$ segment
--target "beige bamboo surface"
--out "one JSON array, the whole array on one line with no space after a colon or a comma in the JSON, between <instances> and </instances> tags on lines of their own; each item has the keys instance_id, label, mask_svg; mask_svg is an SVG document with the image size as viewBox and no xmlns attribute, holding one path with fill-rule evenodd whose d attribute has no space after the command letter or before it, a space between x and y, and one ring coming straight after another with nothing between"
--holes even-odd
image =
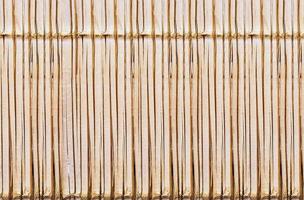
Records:
<instances>
[{"instance_id":1,"label":"beige bamboo surface","mask_svg":"<svg viewBox=\"0 0 304 200\"><path fill-rule=\"evenodd\" d=\"M0 199L15 198L66 198L70 197L95 198L147 198L162 199L185 198L260 199L303 198L304 118L304 0L0 0Z\"/></svg>"}]
</instances>

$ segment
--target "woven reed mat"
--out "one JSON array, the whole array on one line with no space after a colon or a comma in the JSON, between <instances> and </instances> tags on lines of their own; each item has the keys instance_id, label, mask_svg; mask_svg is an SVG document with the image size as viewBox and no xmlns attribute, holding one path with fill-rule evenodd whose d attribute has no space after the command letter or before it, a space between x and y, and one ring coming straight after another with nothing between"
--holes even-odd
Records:
<instances>
[{"instance_id":1,"label":"woven reed mat","mask_svg":"<svg viewBox=\"0 0 304 200\"><path fill-rule=\"evenodd\" d=\"M76 198L171 199L175 198L196 199L218 199L303 198L304 126L304 0L0 0L0 199L21 198L25 199Z\"/></svg>"}]
</instances>

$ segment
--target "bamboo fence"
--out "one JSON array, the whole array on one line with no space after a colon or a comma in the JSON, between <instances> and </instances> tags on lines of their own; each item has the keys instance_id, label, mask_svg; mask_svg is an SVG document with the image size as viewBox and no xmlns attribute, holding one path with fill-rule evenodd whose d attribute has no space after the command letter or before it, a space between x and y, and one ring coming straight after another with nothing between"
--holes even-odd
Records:
<instances>
[{"instance_id":1,"label":"bamboo fence","mask_svg":"<svg viewBox=\"0 0 304 200\"><path fill-rule=\"evenodd\" d=\"M79 199L173 199L177 198L192 199L303 199L304 125L304 0L0 0L0 199L60 199L64 198Z\"/></svg>"}]
</instances>

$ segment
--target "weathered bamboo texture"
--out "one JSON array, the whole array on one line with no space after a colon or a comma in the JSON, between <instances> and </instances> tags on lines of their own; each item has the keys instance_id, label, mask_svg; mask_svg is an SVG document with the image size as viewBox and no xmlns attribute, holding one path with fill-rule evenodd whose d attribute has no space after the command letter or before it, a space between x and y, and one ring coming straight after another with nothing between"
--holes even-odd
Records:
<instances>
[{"instance_id":1,"label":"weathered bamboo texture","mask_svg":"<svg viewBox=\"0 0 304 200\"><path fill-rule=\"evenodd\" d=\"M304 0L0 0L0 199L11 198L125 198L129 199L140 198L223 198L227 199L294 198L303 199L304 123Z\"/></svg>"}]
</instances>

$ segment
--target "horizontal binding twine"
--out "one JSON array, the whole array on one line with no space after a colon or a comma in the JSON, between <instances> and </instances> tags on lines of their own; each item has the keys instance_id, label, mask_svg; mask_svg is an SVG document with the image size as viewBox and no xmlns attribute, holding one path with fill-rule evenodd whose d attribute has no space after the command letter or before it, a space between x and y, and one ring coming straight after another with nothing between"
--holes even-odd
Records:
<instances>
[{"instance_id":1,"label":"horizontal binding twine","mask_svg":"<svg viewBox=\"0 0 304 200\"><path fill-rule=\"evenodd\" d=\"M55 39L60 38L64 39L73 38L106 38L104 37L111 38L134 39L145 37L143 38L150 38L171 39L192 39L213 38L236 39L246 39L255 38L259 39L263 38L268 39L304 39L304 33L299 32L290 34L291 33L279 33L265 34L251 33L241 34L227 33L223 34L217 33L212 34L203 32L199 33L165 33L161 34L145 33L128 33L124 34L98 33L89 33L77 32L68 34L62 33L58 33L50 34L52 33L40 34L35 33L31 34L30 33L24 34L0 33L0 37L14 38L31 39Z\"/></svg>"}]
</instances>

